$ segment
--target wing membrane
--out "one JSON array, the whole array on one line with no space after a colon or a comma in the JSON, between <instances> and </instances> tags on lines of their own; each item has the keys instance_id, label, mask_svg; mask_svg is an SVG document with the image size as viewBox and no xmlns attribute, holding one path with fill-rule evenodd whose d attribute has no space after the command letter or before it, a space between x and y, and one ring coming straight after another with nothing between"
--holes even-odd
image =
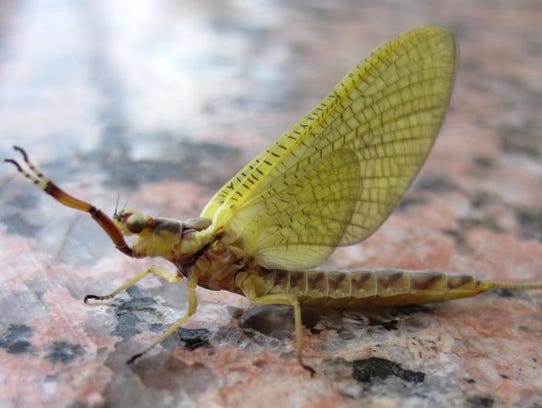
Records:
<instances>
[{"instance_id":1,"label":"wing membrane","mask_svg":"<svg viewBox=\"0 0 542 408\"><path fill-rule=\"evenodd\" d=\"M323 261L337 245L346 245L365 239L388 217L422 165L434 141L450 98L455 68L456 47L452 32L438 27L422 27L404 33L379 47L364 61L347 74L322 102L267 149L250 162L216 194L202 212L202 217L213 218L213 229L223 229L244 239L247 255L256 257L262 265L289 268L311 267ZM291 182L297 185L293 191L303 195L303 212L290 211L283 214L284 208L296 208L299 197L287 193ZM337 185L350 189L332 197L330 190ZM350 201L339 206L337 200ZM350 179L354 174L359 178L354 182ZM296 174L307 175L296 179ZM327 208L338 208L330 213ZM351 165L356 169L344 169ZM321 200L332 200L327 204Z\"/></svg>"},{"instance_id":2,"label":"wing membrane","mask_svg":"<svg viewBox=\"0 0 542 408\"><path fill-rule=\"evenodd\" d=\"M253 255L261 265L268 267L282 267L286 265L291 269L313 266L318 263L313 260L325 259L336 245L338 237L343 235L360 193L358 157L350 150L338 150L327 156L325 160L316 161L311 165L283 174L283 177L274 179L260 191L258 187L231 219L229 228L239 233L245 240L245 253Z\"/></svg>"}]
</instances>

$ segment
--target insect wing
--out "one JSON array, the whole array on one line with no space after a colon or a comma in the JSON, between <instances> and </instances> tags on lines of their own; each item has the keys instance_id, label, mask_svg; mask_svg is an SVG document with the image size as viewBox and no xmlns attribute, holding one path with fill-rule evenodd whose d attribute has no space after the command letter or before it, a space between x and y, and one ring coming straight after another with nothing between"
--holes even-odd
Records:
<instances>
[{"instance_id":1,"label":"insect wing","mask_svg":"<svg viewBox=\"0 0 542 408\"><path fill-rule=\"evenodd\" d=\"M337 239L343 236L359 195L359 166L357 157L351 150L340 149L327 156L325 160L316 161L313 165L303 167L296 171L285 173L284 177L272 179L270 184L266 184L261 193L244 202L242 209L230 219L229 229L235 231L244 238L244 251L256 258L259 263L268 267L287 267L291 269L303 268L313 264L315 259L319 260L327 258L336 245Z\"/></svg>"},{"instance_id":2,"label":"insect wing","mask_svg":"<svg viewBox=\"0 0 542 408\"><path fill-rule=\"evenodd\" d=\"M357 242L369 236L390 214L424 162L439 130L452 90L456 56L456 46L452 32L438 27L421 27L404 33L377 48L369 57L347 74L322 102L267 149L250 162L218 192L204 209L201 217L212 218L214 230L223 229L243 239L247 256L253 256L262 266L295 269L313 267L327 258L335 246Z\"/></svg>"}]
</instances>

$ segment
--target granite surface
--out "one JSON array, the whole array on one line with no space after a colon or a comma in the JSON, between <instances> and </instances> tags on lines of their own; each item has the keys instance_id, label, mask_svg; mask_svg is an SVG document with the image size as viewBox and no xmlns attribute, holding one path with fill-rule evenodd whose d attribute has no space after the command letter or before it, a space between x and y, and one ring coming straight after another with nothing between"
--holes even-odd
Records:
<instances>
[{"instance_id":1,"label":"granite surface","mask_svg":"<svg viewBox=\"0 0 542 408\"><path fill-rule=\"evenodd\" d=\"M0 1L0 154L12 158L11 144L23 145L42 169L67 190L112 213L117 201L153 214L179 218L195 217L216 189L238 169L310 109L348 69L380 43L409 28L433 22L453 29L460 45L461 59L451 108L431 156L400 206L378 232L361 244L338 250L327 264L334 267L388 266L415 269L434 269L510 281L542 281L542 75L542 2L466 1L267 1L263 2L138 0L77 2L69 1ZM292 313L288 308L252 306L246 299L228 293L199 290L200 308L186 327L132 366L125 365L126 359L146 346L186 309L185 287L149 278L112 300L89 306L81 301L87 293L105 294L150 264L145 261L134 261L115 251L107 237L87 216L62 207L27 183L7 164L0 167L0 407L190 407L469 407L542 407L542 300L540 292L495 291L475 298L438 305L365 313L304 311L305 357L318 372L313 378L297 364L294 353Z\"/></svg>"}]
</instances>

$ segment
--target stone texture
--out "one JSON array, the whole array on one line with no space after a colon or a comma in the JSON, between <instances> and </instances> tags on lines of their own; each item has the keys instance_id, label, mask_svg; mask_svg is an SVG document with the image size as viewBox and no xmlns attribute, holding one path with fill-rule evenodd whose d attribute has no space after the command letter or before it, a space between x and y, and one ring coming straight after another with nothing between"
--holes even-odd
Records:
<instances>
[{"instance_id":1,"label":"stone texture","mask_svg":"<svg viewBox=\"0 0 542 408\"><path fill-rule=\"evenodd\" d=\"M34 160L65 189L112 213L118 194L122 205L180 219L196 216L211 195L233 173L312 107L351 66L378 44L411 27L434 22L454 29L460 45L461 61L451 108L432 154L403 202L379 231L362 244L338 250L327 265L341 267L384 266L418 269L437 269L511 281L542 281L542 152L540 106L542 100L541 2L456 1L410 2L270 2L262 3L137 1L48 2L35 0L25 2L5 1L0 4L0 154L12 158L11 144L23 145ZM198 291L201 307L185 329L204 329L210 345L187 348L176 335L131 367L124 362L152 341L187 306L183 285L169 285L150 278L115 299L92 306L81 303L86 293L105 294L150 264L124 258L88 218L61 207L24 181L8 165L0 167L0 255L4 263L0 277L0 406L128 406L189 406L418 407L511 406L534 407L542 405L542 306L540 293L501 291L447 304L375 313L304 311L306 358L319 371L313 379L297 365L294 354L292 313L286 308L251 306L246 299L220 292ZM392 374L363 383L352 378L356 367L373 357L393 361L380 365L424 374L422 383Z\"/></svg>"}]
</instances>

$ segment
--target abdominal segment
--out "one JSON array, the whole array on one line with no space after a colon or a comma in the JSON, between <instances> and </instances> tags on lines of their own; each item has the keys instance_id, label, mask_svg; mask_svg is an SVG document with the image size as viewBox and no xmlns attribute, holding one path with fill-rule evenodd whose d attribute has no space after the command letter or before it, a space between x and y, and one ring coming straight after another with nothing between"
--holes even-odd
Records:
<instances>
[{"instance_id":1,"label":"abdominal segment","mask_svg":"<svg viewBox=\"0 0 542 408\"><path fill-rule=\"evenodd\" d=\"M327 308L343 308L354 309L379 306L399 306L435 302L440 302L453 299L474 296L488 289L488 285L472 276L466 275L457 275L431 271L411 271L392 269L379 270L323 271L294 271L272 270L266 271L269 275L265 277L260 275L266 282L269 289L268 294L290 294L296 296L302 306L315 306Z\"/></svg>"}]
</instances>

